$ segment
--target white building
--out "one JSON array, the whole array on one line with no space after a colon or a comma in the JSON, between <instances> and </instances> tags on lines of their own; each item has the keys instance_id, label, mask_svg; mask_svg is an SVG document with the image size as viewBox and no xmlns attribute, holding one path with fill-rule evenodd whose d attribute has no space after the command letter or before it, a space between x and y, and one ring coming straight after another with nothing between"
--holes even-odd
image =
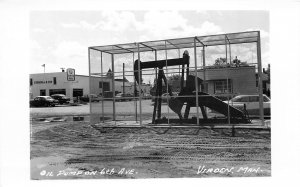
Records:
<instances>
[{"instance_id":1,"label":"white building","mask_svg":"<svg viewBox=\"0 0 300 187\"><path fill-rule=\"evenodd\" d=\"M205 78L203 69L197 71L198 77L203 80L206 79L206 84L207 92L211 94L215 94L220 95L228 93L236 95L243 94L256 94L258 89L257 86L255 68L255 66L243 66L239 67L221 68L214 67L205 69Z\"/></svg>"},{"instance_id":2,"label":"white building","mask_svg":"<svg viewBox=\"0 0 300 187\"><path fill-rule=\"evenodd\" d=\"M74 97L83 96L89 94L89 93L99 95L103 93L105 97L112 97L112 76L109 75L109 71L107 76L100 76L96 74L91 76L91 90L89 90L89 76L83 75L75 75L75 81L68 81L67 76L67 72L54 72L52 73L44 73L30 74L30 98L32 99L37 96L50 96L54 94L63 94L70 98ZM124 81L124 89L125 93L129 93L134 94L134 83L126 81ZM123 92L123 80L116 80L114 81L115 85L115 90L116 94L122 92ZM142 84L141 87L143 93L150 93L150 85ZM138 90L138 85L136 85L136 86Z\"/></svg>"},{"instance_id":3,"label":"white building","mask_svg":"<svg viewBox=\"0 0 300 187\"><path fill-rule=\"evenodd\" d=\"M46 73L30 74L30 98L33 98L37 96L44 95L60 94L64 94L68 97L76 97L86 95L90 93L89 86L89 76L81 75L75 75L75 81L67 81L67 72L56 72L54 73ZM102 91L112 91L112 79L107 77L93 76L91 80L91 93L94 94L101 95Z\"/></svg>"}]
</instances>

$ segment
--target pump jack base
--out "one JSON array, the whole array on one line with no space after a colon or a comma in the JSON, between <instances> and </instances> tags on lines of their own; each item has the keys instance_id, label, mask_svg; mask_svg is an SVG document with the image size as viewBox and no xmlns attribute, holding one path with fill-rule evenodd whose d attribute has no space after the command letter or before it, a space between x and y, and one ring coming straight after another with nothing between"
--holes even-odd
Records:
<instances>
[{"instance_id":1,"label":"pump jack base","mask_svg":"<svg viewBox=\"0 0 300 187\"><path fill-rule=\"evenodd\" d=\"M173 127L173 124L197 124L197 119L198 118L194 117L190 119L174 119L170 118L168 119L164 117L163 118L155 120L154 124L172 124ZM203 125L208 124L228 124L228 119L226 118L211 118L207 119L199 119L199 124ZM249 124L250 122L243 119L231 118L230 121L231 124L237 124L241 123L245 124Z\"/></svg>"}]
</instances>

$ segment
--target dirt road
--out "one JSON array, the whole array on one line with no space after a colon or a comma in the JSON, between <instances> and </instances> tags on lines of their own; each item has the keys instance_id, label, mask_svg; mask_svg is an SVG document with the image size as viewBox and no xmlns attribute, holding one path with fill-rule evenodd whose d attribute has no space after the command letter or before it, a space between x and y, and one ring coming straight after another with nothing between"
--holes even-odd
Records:
<instances>
[{"instance_id":1,"label":"dirt road","mask_svg":"<svg viewBox=\"0 0 300 187\"><path fill-rule=\"evenodd\" d=\"M119 178L146 178L215 177L240 177L271 176L271 148L270 133L266 131L244 130L238 130L235 137L231 137L231 130L219 130L192 128L184 129L176 128L172 128L165 134L163 129L140 128L122 128L110 129L101 132L96 126L92 126L87 122L64 121L60 122L46 122L32 121L31 128L31 179L65 179L82 178L86 179L91 178L97 179L108 178L112 179Z\"/></svg>"}]
</instances>

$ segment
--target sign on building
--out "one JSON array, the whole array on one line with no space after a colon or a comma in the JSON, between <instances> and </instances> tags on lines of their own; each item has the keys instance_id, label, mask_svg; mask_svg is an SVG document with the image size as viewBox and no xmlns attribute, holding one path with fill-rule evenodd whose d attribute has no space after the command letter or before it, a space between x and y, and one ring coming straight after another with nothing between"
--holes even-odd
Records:
<instances>
[{"instance_id":1,"label":"sign on building","mask_svg":"<svg viewBox=\"0 0 300 187\"><path fill-rule=\"evenodd\" d=\"M67 70L67 80L70 81L75 81L75 69L69 68Z\"/></svg>"}]
</instances>

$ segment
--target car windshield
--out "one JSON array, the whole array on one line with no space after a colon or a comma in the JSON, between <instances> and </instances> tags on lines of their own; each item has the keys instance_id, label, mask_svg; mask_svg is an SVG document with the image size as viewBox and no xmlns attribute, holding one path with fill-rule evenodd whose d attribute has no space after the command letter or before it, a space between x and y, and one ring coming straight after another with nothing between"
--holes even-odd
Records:
<instances>
[{"instance_id":1,"label":"car windshield","mask_svg":"<svg viewBox=\"0 0 300 187\"><path fill-rule=\"evenodd\" d=\"M46 99L53 99L49 96L47 97L44 98Z\"/></svg>"},{"instance_id":2,"label":"car windshield","mask_svg":"<svg viewBox=\"0 0 300 187\"><path fill-rule=\"evenodd\" d=\"M242 97L241 96L237 96L233 98L229 101L236 102L240 102L240 101Z\"/></svg>"},{"instance_id":3,"label":"car windshield","mask_svg":"<svg viewBox=\"0 0 300 187\"><path fill-rule=\"evenodd\" d=\"M230 100L232 102L259 102L259 96L257 95L253 95L251 96L237 96ZM268 102L271 100L266 96L264 94L263 98L263 102Z\"/></svg>"},{"instance_id":4,"label":"car windshield","mask_svg":"<svg viewBox=\"0 0 300 187\"><path fill-rule=\"evenodd\" d=\"M247 96L237 96L235 97L229 101L233 102L249 102L249 97Z\"/></svg>"}]
</instances>

